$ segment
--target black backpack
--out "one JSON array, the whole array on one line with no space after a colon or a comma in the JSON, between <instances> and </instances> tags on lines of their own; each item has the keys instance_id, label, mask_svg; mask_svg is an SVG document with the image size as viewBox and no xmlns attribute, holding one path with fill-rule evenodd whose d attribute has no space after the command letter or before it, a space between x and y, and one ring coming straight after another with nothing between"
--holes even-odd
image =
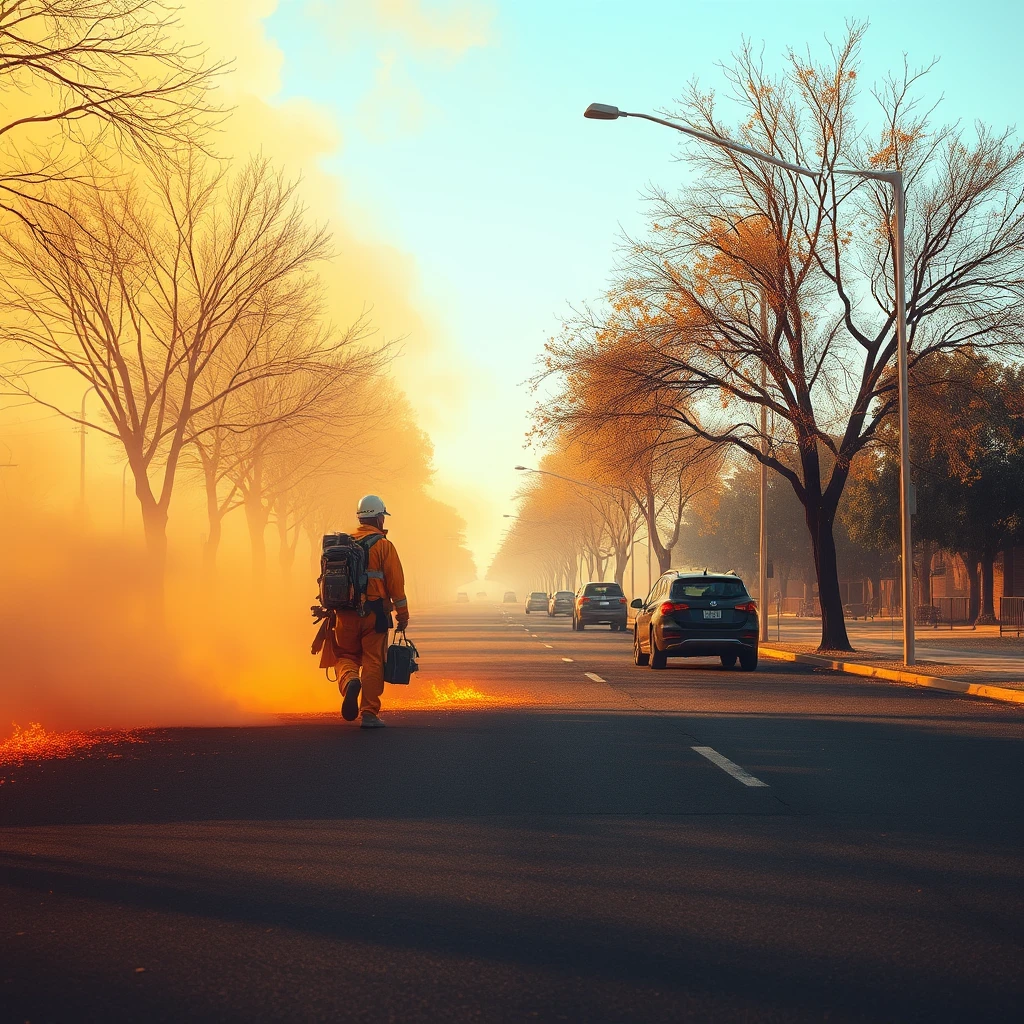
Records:
<instances>
[{"instance_id":1,"label":"black backpack","mask_svg":"<svg viewBox=\"0 0 1024 1024\"><path fill-rule=\"evenodd\" d=\"M323 608L330 611L357 610L362 613L369 576L384 578L382 573L370 573L367 568L369 551L382 536L378 534L357 540L344 532L323 535L320 576L318 582L320 589L320 602Z\"/></svg>"}]
</instances>

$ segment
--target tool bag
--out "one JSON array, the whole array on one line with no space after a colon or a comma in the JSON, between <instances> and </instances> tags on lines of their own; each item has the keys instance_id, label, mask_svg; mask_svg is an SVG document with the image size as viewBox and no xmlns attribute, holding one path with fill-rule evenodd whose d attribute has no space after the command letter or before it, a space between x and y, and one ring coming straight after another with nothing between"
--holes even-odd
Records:
<instances>
[{"instance_id":1,"label":"tool bag","mask_svg":"<svg viewBox=\"0 0 1024 1024\"><path fill-rule=\"evenodd\" d=\"M406 684L410 682L411 674L417 671L419 667L415 659L418 655L418 651L414 644L406 637L404 631L400 633L396 630L394 642L388 646L384 670L384 681L395 684Z\"/></svg>"},{"instance_id":2,"label":"tool bag","mask_svg":"<svg viewBox=\"0 0 1024 1024\"><path fill-rule=\"evenodd\" d=\"M328 611L357 610L365 615L364 605L368 578L372 577L383 578L383 573L370 571L367 567L369 550L381 538L378 534L358 541L346 533L325 534L322 543L321 571L318 581L320 589L319 597L321 606Z\"/></svg>"}]
</instances>

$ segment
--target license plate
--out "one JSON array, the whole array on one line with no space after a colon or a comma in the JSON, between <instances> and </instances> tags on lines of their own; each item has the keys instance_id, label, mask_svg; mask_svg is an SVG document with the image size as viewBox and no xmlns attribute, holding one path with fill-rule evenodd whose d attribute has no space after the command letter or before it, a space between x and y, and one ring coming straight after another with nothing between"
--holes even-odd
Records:
<instances>
[{"instance_id":1,"label":"license plate","mask_svg":"<svg viewBox=\"0 0 1024 1024\"><path fill-rule=\"evenodd\" d=\"M704 610L704 619L721 619L722 615L721 610Z\"/></svg>"},{"instance_id":2,"label":"license plate","mask_svg":"<svg viewBox=\"0 0 1024 1024\"><path fill-rule=\"evenodd\" d=\"M602 601L598 603L600 607L607 607L610 603L606 601Z\"/></svg>"}]
</instances>

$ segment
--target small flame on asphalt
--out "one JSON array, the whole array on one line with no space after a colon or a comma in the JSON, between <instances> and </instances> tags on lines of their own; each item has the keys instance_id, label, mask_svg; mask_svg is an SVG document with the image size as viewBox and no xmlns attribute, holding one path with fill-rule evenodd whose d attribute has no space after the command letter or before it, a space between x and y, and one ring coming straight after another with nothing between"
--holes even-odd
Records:
<instances>
[{"instance_id":1,"label":"small flame on asphalt","mask_svg":"<svg viewBox=\"0 0 1024 1024\"><path fill-rule=\"evenodd\" d=\"M441 686L432 683L431 688L435 701L443 703L474 701L485 701L493 699L478 691L471 686L463 685L453 682L443 682Z\"/></svg>"}]
</instances>

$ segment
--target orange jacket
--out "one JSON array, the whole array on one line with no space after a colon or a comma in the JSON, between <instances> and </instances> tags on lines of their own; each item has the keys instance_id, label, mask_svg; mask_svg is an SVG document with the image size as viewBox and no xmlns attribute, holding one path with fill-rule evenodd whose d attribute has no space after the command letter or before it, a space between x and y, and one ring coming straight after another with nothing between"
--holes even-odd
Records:
<instances>
[{"instance_id":1,"label":"orange jacket","mask_svg":"<svg viewBox=\"0 0 1024 1024\"><path fill-rule=\"evenodd\" d=\"M404 571L394 544L386 538L387 531L378 529L372 525L362 524L352 534L353 538L358 540L375 535L382 537L370 548L367 567L370 572L383 572L383 579L372 577L367 582L367 600L385 599L385 611L394 610L399 624L409 619L408 601L405 591Z\"/></svg>"}]
</instances>

